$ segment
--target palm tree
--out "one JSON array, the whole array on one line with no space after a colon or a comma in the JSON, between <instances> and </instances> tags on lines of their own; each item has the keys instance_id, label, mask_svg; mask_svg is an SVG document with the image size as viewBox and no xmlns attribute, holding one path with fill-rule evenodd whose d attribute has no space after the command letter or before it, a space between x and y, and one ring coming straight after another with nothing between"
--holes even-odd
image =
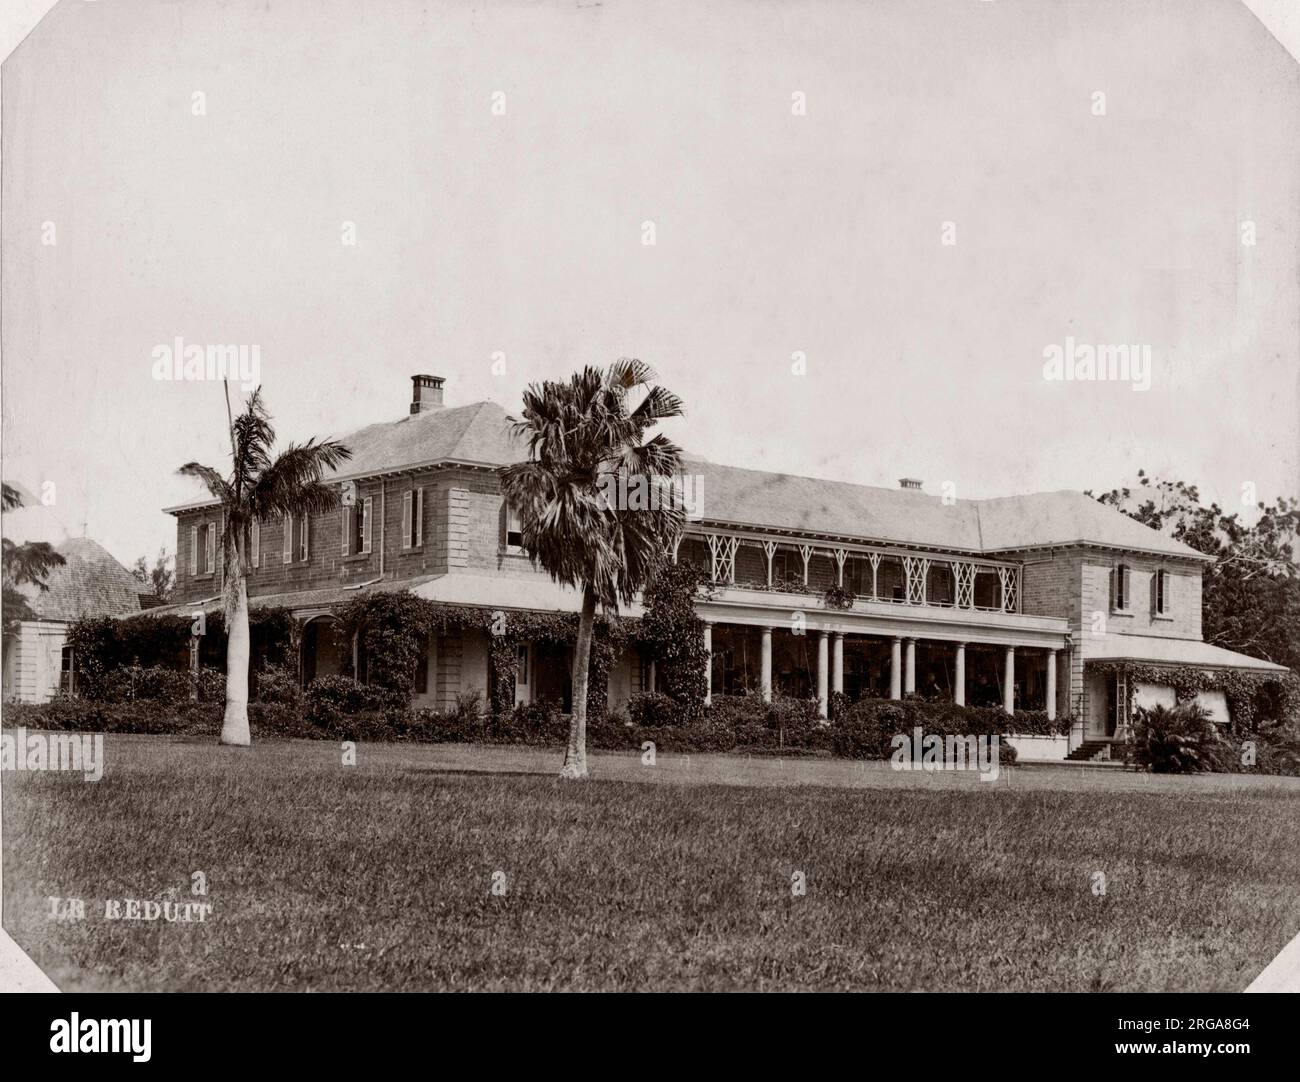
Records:
<instances>
[{"instance_id":1,"label":"palm tree","mask_svg":"<svg viewBox=\"0 0 1300 1082\"><path fill-rule=\"evenodd\" d=\"M528 438L529 460L508 467L501 478L506 499L520 514L523 544L533 560L557 582L582 591L582 603L572 676L573 702L568 745L560 777L586 778L586 729L588 670L597 601L615 611L619 602L630 603L662 564L685 518L679 500L655 507L622 507L607 498L619 474L655 485L675 476L681 469L681 450L661 433L645 442L645 434L660 419L682 415L682 401L664 387L650 384L655 375L646 363L622 358L604 371L588 366L568 380L529 385L524 394L523 419L515 422L515 435Z\"/></svg>"},{"instance_id":2,"label":"palm tree","mask_svg":"<svg viewBox=\"0 0 1300 1082\"><path fill-rule=\"evenodd\" d=\"M246 581L247 557L252 523L277 517L320 514L337 505L337 490L321 482L322 473L351 458L351 451L340 442L308 440L305 444L291 444L274 459L270 456L276 436L258 388L252 393L243 412L231 422L232 471L228 480L213 468L191 461L176 472L200 479L222 506L223 597L227 634L225 710L220 743L247 747L251 742L247 709L250 643Z\"/></svg>"}]
</instances>

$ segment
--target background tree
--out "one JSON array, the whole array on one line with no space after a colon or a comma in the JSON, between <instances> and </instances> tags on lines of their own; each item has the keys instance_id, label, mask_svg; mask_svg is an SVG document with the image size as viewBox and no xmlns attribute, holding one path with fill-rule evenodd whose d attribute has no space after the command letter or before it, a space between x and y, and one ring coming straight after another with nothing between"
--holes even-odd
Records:
<instances>
[{"instance_id":1,"label":"background tree","mask_svg":"<svg viewBox=\"0 0 1300 1082\"><path fill-rule=\"evenodd\" d=\"M610 499L610 492L644 493L655 484L675 477L681 469L681 450L660 433L646 441L646 433L661 419L682 415L682 401L665 388L652 384L654 372L639 360L621 359L604 371L589 366L565 381L547 381L527 387L521 420L515 423L516 434L527 438L530 458L503 471L503 488L508 501L520 514L523 544L533 560L557 582L581 590L582 604L572 676L573 713L561 778L586 778L586 727L589 662L597 602L615 612L619 603L629 604L664 562L685 518L680 500Z\"/></svg>"},{"instance_id":2,"label":"background tree","mask_svg":"<svg viewBox=\"0 0 1300 1082\"><path fill-rule=\"evenodd\" d=\"M6 537L0 539L2 550L2 595L0 601L3 611L3 633L10 634L22 620L33 620L37 616L17 587L24 584L36 585L42 591L48 588L45 581L50 571L65 564L65 558L46 542L32 542L17 544ZM24 502L18 489L7 483L0 483L0 506L6 512L22 507Z\"/></svg>"},{"instance_id":3,"label":"background tree","mask_svg":"<svg viewBox=\"0 0 1300 1082\"><path fill-rule=\"evenodd\" d=\"M1297 563L1297 544L1300 539L1300 500L1279 498L1276 503L1259 505L1251 514L1252 522L1244 521L1241 512L1228 513L1216 503L1203 506L1196 485L1154 479L1139 469L1137 487L1112 490L1095 498L1215 559L1203 578L1203 634L1208 642L1300 670L1300 567Z\"/></svg>"},{"instance_id":4,"label":"background tree","mask_svg":"<svg viewBox=\"0 0 1300 1082\"><path fill-rule=\"evenodd\" d=\"M174 590L175 580L174 562L164 547L159 553L151 569L148 564L145 556L139 556L130 570L133 577L143 586L151 590L153 595L161 604L169 601Z\"/></svg>"},{"instance_id":5,"label":"background tree","mask_svg":"<svg viewBox=\"0 0 1300 1082\"><path fill-rule=\"evenodd\" d=\"M247 747L251 740L247 714L250 642L246 580L251 523L286 516L316 515L329 510L337 504L337 491L321 481L322 473L352 457L349 448L336 441L314 441L290 445L273 460L271 455L276 436L258 388L253 392L243 412L231 421L232 469L228 479L209 466L191 462L179 468L178 473L198 478L221 504L222 522L223 596L227 630L226 699L220 743Z\"/></svg>"}]
</instances>

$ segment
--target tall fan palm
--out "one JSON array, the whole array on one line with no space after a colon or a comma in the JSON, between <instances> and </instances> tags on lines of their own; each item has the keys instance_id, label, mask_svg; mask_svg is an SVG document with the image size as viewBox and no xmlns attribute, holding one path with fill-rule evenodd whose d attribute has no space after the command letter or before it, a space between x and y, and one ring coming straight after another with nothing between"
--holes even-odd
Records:
<instances>
[{"instance_id":1,"label":"tall fan palm","mask_svg":"<svg viewBox=\"0 0 1300 1082\"><path fill-rule=\"evenodd\" d=\"M226 699L220 743L249 746L248 693L250 641L246 575L252 523L277 517L320 514L337 504L337 490L321 482L322 473L351 458L351 451L340 442L308 440L305 444L291 444L275 458L271 457L275 434L258 387L250 397L243 412L231 421L232 471L228 479L211 467L191 461L176 472L198 478L222 504L222 550L224 558L223 598L227 632Z\"/></svg>"},{"instance_id":2,"label":"tall fan palm","mask_svg":"<svg viewBox=\"0 0 1300 1082\"><path fill-rule=\"evenodd\" d=\"M608 498L622 472L632 482L624 488L661 484L681 469L681 450L661 433L646 441L645 434L661 419L682 414L682 401L668 389L652 384L654 372L639 360L621 359L604 371L588 366L568 380L529 385L524 395L523 419L515 423L515 434L528 438L530 458L503 471L503 488L507 499L520 515L524 548L555 581L582 590L582 606L572 675L573 705L568 745L560 777L586 778L586 727L589 660L597 601L611 610L632 601L660 566L680 531L684 515L680 500L654 501L651 506L626 507Z\"/></svg>"}]
</instances>

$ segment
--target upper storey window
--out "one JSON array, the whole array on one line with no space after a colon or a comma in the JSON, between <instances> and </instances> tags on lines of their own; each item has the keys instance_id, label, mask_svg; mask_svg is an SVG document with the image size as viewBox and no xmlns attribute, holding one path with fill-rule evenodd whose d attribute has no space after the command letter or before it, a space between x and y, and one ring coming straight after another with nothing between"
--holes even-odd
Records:
<instances>
[{"instance_id":1,"label":"upper storey window","mask_svg":"<svg viewBox=\"0 0 1300 1082\"><path fill-rule=\"evenodd\" d=\"M1127 564L1120 564L1111 571L1111 607L1114 612L1131 612L1131 571Z\"/></svg>"},{"instance_id":2,"label":"upper storey window","mask_svg":"<svg viewBox=\"0 0 1300 1082\"><path fill-rule=\"evenodd\" d=\"M506 513L506 530L505 543L507 553L522 555L526 554L523 541L522 524L519 513L507 504Z\"/></svg>"},{"instance_id":3,"label":"upper storey window","mask_svg":"<svg viewBox=\"0 0 1300 1082\"><path fill-rule=\"evenodd\" d=\"M1153 581L1153 607L1155 616L1166 616L1170 615L1169 574L1164 568L1156 571Z\"/></svg>"},{"instance_id":4,"label":"upper storey window","mask_svg":"<svg viewBox=\"0 0 1300 1082\"><path fill-rule=\"evenodd\" d=\"M358 498L352 506L344 506L342 516L342 556L358 555L371 553L373 497Z\"/></svg>"},{"instance_id":5,"label":"upper storey window","mask_svg":"<svg viewBox=\"0 0 1300 1082\"><path fill-rule=\"evenodd\" d=\"M212 573L215 565L215 550L216 532L215 523L205 522L190 528L190 575L204 575Z\"/></svg>"}]
</instances>

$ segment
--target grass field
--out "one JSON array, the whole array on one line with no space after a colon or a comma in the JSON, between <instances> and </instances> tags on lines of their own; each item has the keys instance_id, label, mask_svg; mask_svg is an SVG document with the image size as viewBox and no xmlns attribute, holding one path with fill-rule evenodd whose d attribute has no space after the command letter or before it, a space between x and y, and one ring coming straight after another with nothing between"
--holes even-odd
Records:
<instances>
[{"instance_id":1,"label":"grass field","mask_svg":"<svg viewBox=\"0 0 1300 1082\"><path fill-rule=\"evenodd\" d=\"M357 766L342 767L337 744L267 741L247 752L176 738L108 736L105 778L92 785L68 776L7 772L3 778L5 927L64 989L691 989L1240 990L1300 928L1300 785L1295 780L1231 776L1173 778L1064 767L1018 767L990 785L967 775L900 774L886 764L664 756L648 768L636 756L596 755L588 784L557 783L558 752L449 746L360 746ZM202 922L104 920L106 899L208 901L213 910ZM83 898L86 920L51 919L49 896ZM194 871L207 875L206 899L189 893ZM803 872L806 894L791 892L795 872ZM1106 877L1105 895L1094 893L1097 871Z\"/></svg>"}]
</instances>

